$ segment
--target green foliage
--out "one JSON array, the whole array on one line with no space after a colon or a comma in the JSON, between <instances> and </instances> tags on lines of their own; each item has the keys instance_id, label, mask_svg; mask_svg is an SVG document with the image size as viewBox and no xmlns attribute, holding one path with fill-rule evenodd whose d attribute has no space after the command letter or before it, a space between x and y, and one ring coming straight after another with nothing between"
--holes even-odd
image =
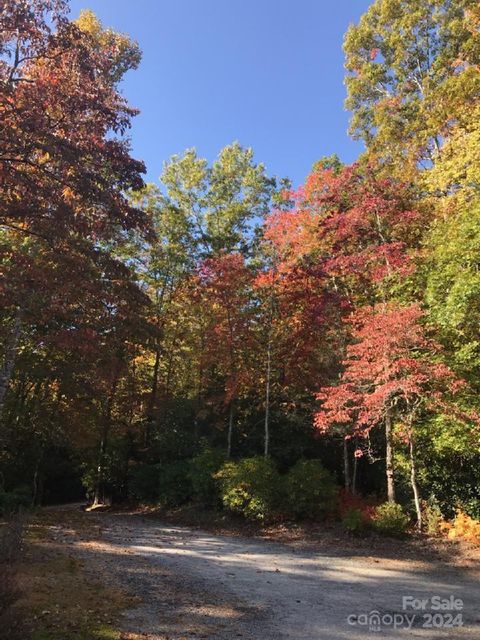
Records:
<instances>
[{"instance_id":1,"label":"green foliage","mask_svg":"<svg viewBox=\"0 0 480 640\"><path fill-rule=\"evenodd\" d=\"M405 534L407 526L409 522L409 517L404 511L403 507L399 504L391 502L387 502L376 507L372 521L372 524L375 530L383 534L395 537L399 537Z\"/></svg>"},{"instance_id":2,"label":"green foliage","mask_svg":"<svg viewBox=\"0 0 480 640\"><path fill-rule=\"evenodd\" d=\"M159 465L159 483L158 498L160 503L168 507L174 507L182 505L191 500L193 494L189 460L183 460Z\"/></svg>"},{"instance_id":3,"label":"green foliage","mask_svg":"<svg viewBox=\"0 0 480 640\"><path fill-rule=\"evenodd\" d=\"M8 492L0 490L0 515L5 516L15 513L22 509L27 508L32 506L32 496L30 488L27 486L20 486Z\"/></svg>"},{"instance_id":4,"label":"green foliage","mask_svg":"<svg viewBox=\"0 0 480 640\"><path fill-rule=\"evenodd\" d=\"M249 520L266 521L272 519L279 509L282 498L282 480L273 462L262 457L244 458L237 462L226 462L215 476L220 485L222 501L225 508L231 511L242 515Z\"/></svg>"},{"instance_id":5,"label":"green foliage","mask_svg":"<svg viewBox=\"0 0 480 640\"><path fill-rule=\"evenodd\" d=\"M190 477L192 486L192 490L194 499L205 505L215 506L221 502L220 497L218 484L215 479L215 475L225 462L226 458L224 451L207 447L192 459L190 467Z\"/></svg>"},{"instance_id":6,"label":"green foliage","mask_svg":"<svg viewBox=\"0 0 480 640\"><path fill-rule=\"evenodd\" d=\"M338 490L332 477L319 460L300 460L291 468L286 477L285 485L286 493L286 503L288 511L297 517L310 518L317 518L322 516L334 507Z\"/></svg>"},{"instance_id":7,"label":"green foliage","mask_svg":"<svg viewBox=\"0 0 480 640\"><path fill-rule=\"evenodd\" d=\"M160 467L158 464L152 465L144 464L132 469L129 478L129 494L137 500L148 502L157 502L159 495L159 489Z\"/></svg>"},{"instance_id":8,"label":"green foliage","mask_svg":"<svg viewBox=\"0 0 480 640\"><path fill-rule=\"evenodd\" d=\"M345 513L342 518L342 524L344 529L348 532L354 534L359 534L365 531L366 528L366 524L364 515L360 509L353 508L349 508Z\"/></svg>"},{"instance_id":9,"label":"green foliage","mask_svg":"<svg viewBox=\"0 0 480 640\"><path fill-rule=\"evenodd\" d=\"M480 251L480 204L435 222L427 237L429 251L426 263L427 273L425 294L431 320L435 322L456 366L466 374L476 378L480 364L480 345L478 333L478 326L480 319L480 275L478 267L478 258Z\"/></svg>"},{"instance_id":10,"label":"green foliage","mask_svg":"<svg viewBox=\"0 0 480 640\"><path fill-rule=\"evenodd\" d=\"M222 251L244 251L247 247L247 239L258 220L268 212L273 197L277 189L276 180L267 176L264 165L255 163L252 149L246 149L236 142L223 148L210 167L205 159L199 158L195 149L190 149L180 156L173 156L165 166L161 179L166 188L168 207L176 213L178 226L186 231L183 242L199 252L203 256Z\"/></svg>"},{"instance_id":11,"label":"green foliage","mask_svg":"<svg viewBox=\"0 0 480 640\"><path fill-rule=\"evenodd\" d=\"M431 497L429 500L424 503L424 507L423 511L426 528L428 534L434 536L441 534L441 525L443 520L441 511L437 501Z\"/></svg>"},{"instance_id":12,"label":"green foliage","mask_svg":"<svg viewBox=\"0 0 480 640\"><path fill-rule=\"evenodd\" d=\"M125 458L126 454L124 443L120 440L111 442L111 446L103 457L102 466L103 481L102 494L106 499L115 501L125 499L127 494L127 475L126 462ZM95 449L83 452L85 460L82 466L82 483L86 490L88 499L92 499L94 494L98 476L98 451Z\"/></svg>"},{"instance_id":13,"label":"green foliage","mask_svg":"<svg viewBox=\"0 0 480 640\"><path fill-rule=\"evenodd\" d=\"M21 514L16 514L0 527L0 564L1 568L0 575L0 618L21 595L16 578L16 566L21 557L22 545L22 541L25 529L25 520Z\"/></svg>"}]
</instances>

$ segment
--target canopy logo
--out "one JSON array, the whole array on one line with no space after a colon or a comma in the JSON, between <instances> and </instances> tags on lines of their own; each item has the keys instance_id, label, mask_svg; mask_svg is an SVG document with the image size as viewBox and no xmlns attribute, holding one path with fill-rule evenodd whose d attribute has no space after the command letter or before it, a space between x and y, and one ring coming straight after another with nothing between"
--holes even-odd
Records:
<instances>
[{"instance_id":1,"label":"canopy logo","mask_svg":"<svg viewBox=\"0 0 480 640\"><path fill-rule=\"evenodd\" d=\"M377 610L373 610L368 613L355 613L348 616L347 621L350 626L368 627L368 630L375 633L380 632L386 628L411 630L414 625L420 628L453 628L463 626L463 619L461 611L463 610L463 600L452 595L447 598L436 595L428 598L418 598L411 596L403 596L402 601L402 612L382 613Z\"/></svg>"},{"instance_id":2,"label":"canopy logo","mask_svg":"<svg viewBox=\"0 0 480 640\"><path fill-rule=\"evenodd\" d=\"M369 631L374 632L380 632L383 628L404 629L410 630L415 622L416 614L392 613L381 614L378 610L373 610L368 613L352 614L348 616L347 621L350 626L357 626L368 627Z\"/></svg>"}]
</instances>

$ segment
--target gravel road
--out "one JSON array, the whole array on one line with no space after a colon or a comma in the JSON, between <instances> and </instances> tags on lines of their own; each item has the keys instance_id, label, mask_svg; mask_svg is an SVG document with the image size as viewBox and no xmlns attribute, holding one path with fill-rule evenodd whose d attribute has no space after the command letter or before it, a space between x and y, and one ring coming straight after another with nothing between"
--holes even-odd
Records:
<instances>
[{"instance_id":1,"label":"gravel road","mask_svg":"<svg viewBox=\"0 0 480 640\"><path fill-rule=\"evenodd\" d=\"M296 545L286 545L258 539L214 535L185 527L174 527L132 515L85 514L85 518L92 517L92 528L98 527L99 538L82 539L73 532L58 531L58 537L83 559L85 568L107 583L123 586L141 598L139 605L124 614L123 627L125 638L148 638L152 640L182 640L186 638L280 640L288 638L302 640L353 640L369 638L402 638L480 640L480 585L473 575L432 562L396 561L319 554ZM403 609L403 598L413 598L405 603L407 608ZM464 627L456 627L462 620Z\"/></svg>"}]
</instances>

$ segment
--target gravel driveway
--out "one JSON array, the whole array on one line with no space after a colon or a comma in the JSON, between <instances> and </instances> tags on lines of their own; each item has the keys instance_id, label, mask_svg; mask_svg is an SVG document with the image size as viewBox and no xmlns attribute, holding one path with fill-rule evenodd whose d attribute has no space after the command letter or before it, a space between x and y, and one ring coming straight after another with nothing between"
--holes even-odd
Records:
<instances>
[{"instance_id":1,"label":"gravel driveway","mask_svg":"<svg viewBox=\"0 0 480 640\"><path fill-rule=\"evenodd\" d=\"M214 535L183 527L175 527L130 515L86 515L102 534L87 541L73 533L58 532L58 536L83 558L86 570L110 584L121 585L141 598L140 605L124 614L123 628L126 637L178 640L187 638L281 640L285 638L304 640L328 640L377 638L480 639L480 584L472 575L440 564L324 555L295 546L254 539Z\"/></svg>"}]
</instances>

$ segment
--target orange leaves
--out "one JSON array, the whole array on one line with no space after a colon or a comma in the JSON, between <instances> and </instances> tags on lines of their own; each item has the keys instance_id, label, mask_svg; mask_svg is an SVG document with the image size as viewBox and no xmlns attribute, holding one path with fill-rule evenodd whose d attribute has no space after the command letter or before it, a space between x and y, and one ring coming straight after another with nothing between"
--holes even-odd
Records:
<instances>
[{"instance_id":1,"label":"orange leaves","mask_svg":"<svg viewBox=\"0 0 480 640\"><path fill-rule=\"evenodd\" d=\"M453 521L442 521L440 524L440 531L445 534L448 539L452 540L461 539L471 543L477 546L480 546L480 521L476 520L472 518L462 510L458 509L454 518Z\"/></svg>"},{"instance_id":2,"label":"orange leaves","mask_svg":"<svg viewBox=\"0 0 480 640\"><path fill-rule=\"evenodd\" d=\"M347 349L347 356L343 362L344 370L339 384L323 388L317 395L322 404L315 417L315 424L321 433L326 433L332 428L343 427L347 433L367 434L372 428L383 421L386 414L394 406L400 414L410 415L411 409L421 403L428 405L431 396L436 392L451 391L455 378L450 369L435 362L434 357L439 347L425 335L421 322L422 312L416 304L404 307L393 304L380 304L373 307L362 307L349 318L353 342Z\"/></svg>"}]
</instances>

